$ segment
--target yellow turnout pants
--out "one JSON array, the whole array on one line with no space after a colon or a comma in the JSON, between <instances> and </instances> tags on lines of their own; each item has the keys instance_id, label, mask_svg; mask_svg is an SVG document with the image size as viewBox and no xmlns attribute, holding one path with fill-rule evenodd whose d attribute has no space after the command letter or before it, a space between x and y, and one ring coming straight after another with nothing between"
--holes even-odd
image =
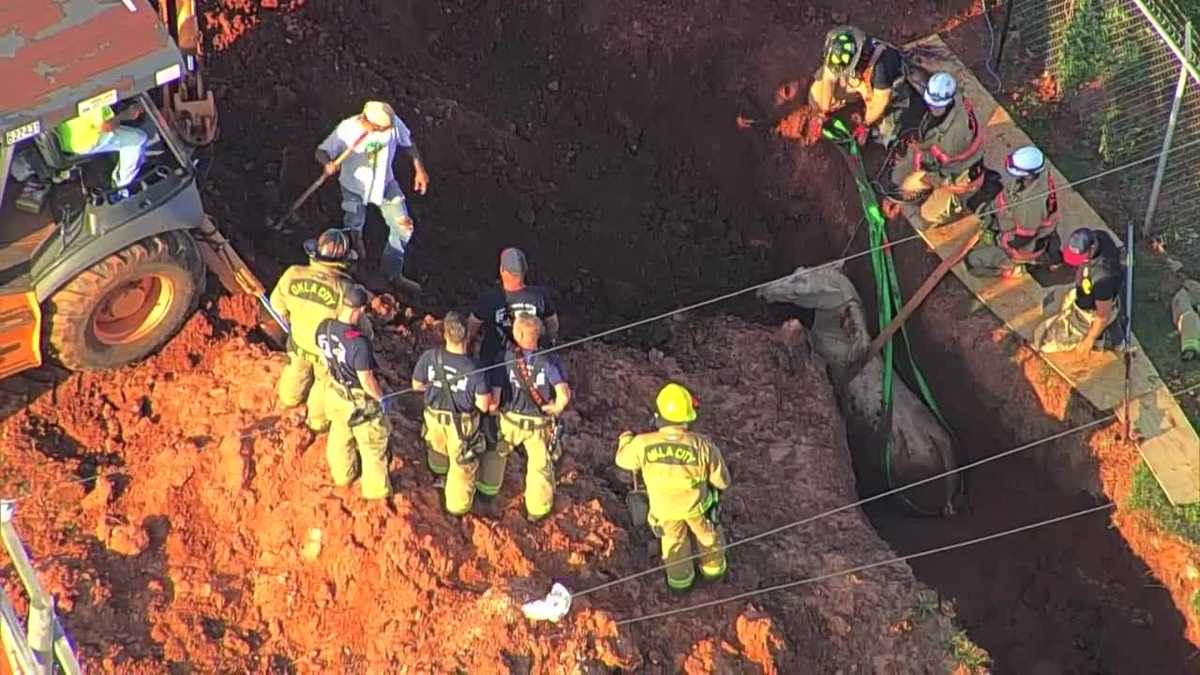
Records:
<instances>
[{"instance_id":1,"label":"yellow turnout pants","mask_svg":"<svg viewBox=\"0 0 1200 675\"><path fill-rule=\"evenodd\" d=\"M291 346L288 353L288 361L280 375L277 390L278 399L284 407L292 407L306 402L306 425L314 432L321 433L327 430L329 422L325 409L325 391L329 376L327 366L321 357L304 352L297 347Z\"/></svg>"},{"instance_id":2,"label":"yellow turnout pants","mask_svg":"<svg viewBox=\"0 0 1200 675\"><path fill-rule=\"evenodd\" d=\"M494 452L488 452L481 458L477 483L478 492L492 497L498 493L502 485L508 456L519 446L524 446L527 462L524 495L526 510L531 518L540 518L550 513L553 506L555 483L555 475L553 463L549 456L549 444L552 439L553 420L547 417L526 415L502 411L499 421L499 444Z\"/></svg>"},{"instance_id":3,"label":"yellow turnout pants","mask_svg":"<svg viewBox=\"0 0 1200 675\"><path fill-rule=\"evenodd\" d=\"M326 387L325 403L331 424L326 449L326 455L333 481L336 486L349 485L355 478L357 465L361 465L361 490L364 499L382 499L392 494L388 473L388 444L391 428L390 424L379 408L379 404L371 399L361 390L348 391L335 382ZM356 426L349 425L357 410L365 410Z\"/></svg>"},{"instance_id":4,"label":"yellow turnout pants","mask_svg":"<svg viewBox=\"0 0 1200 675\"><path fill-rule=\"evenodd\" d=\"M445 476L444 496L446 510L453 515L463 515L471 510L476 489L476 480L480 459L464 464L459 462L459 455L464 445L463 441L472 437L478 428L480 420L479 415L474 413L453 413L426 408L424 412L424 438L427 443L427 463L433 473ZM462 434L461 438L454 423L453 414L459 417Z\"/></svg>"},{"instance_id":5,"label":"yellow turnout pants","mask_svg":"<svg viewBox=\"0 0 1200 675\"><path fill-rule=\"evenodd\" d=\"M953 179L944 179L935 174L918 170L907 174L899 183L900 190L905 197L929 193L920 206L920 217L930 224L943 224L959 209L961 202L960 197L964 187L971 182L967 172Z\"/></svg>"},{"instance_id":6,"label":"yellow turnout pants","mask_svg":"<svg viewBox=\"0 0 1200 675\"><path fill-rule=\"evenodd\" d=\"M682 520L660 521L650 514L648 521L652 529L660 533L662 560L667 566L665 570L668 587L675 590L685 590L691 587L695 578L695 570L692 560L684 560L693 554L689 533L695 538L697 547L702 555L697 560L702 576L707 579L719 579L727 570L725 550L718 550L722 543L719 532L707 517L698 516Z\"/></svg>"}]
</instances>

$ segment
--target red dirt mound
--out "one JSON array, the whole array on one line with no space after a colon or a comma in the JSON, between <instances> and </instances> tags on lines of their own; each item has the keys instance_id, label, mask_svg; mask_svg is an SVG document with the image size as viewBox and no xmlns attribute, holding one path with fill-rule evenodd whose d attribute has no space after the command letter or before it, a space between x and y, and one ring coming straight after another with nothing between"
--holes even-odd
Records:
<instances>
[{"instance_id":1,"label":"red dirt mound","mask_svg":"<svg viewBox=\"0 0 1200 675\"><path fill-rule=\"evenodd\" d=\"M618 629L614 621L890 555L861 515L849 513L732 551L730 581L679 598L668 593L658 574L582 597L562 624L530 624L520 615L519 604L544 593L555 579L579 590L656 564L654 545L624 526L622 478L611 462L616 431L643 427L653 393L665 378L681 379L700 393L704 428L724 447L736 481L727 496L730 529L741 536L841 504L853 496L852 476L829 384L808 353L804 330L794 323L780 334L731 320L671 324L674 336L664 352L642 353L593 343L567 355L579 394L555 512L544 524L522 519L520 461L509 472L497 519L445 516L423 465L415 415L395 415L393 479L400 490L390 504L362 502L354 489L331 488L321 448L301 426L299 410L275 410L273 383L283 360L237 335L215 334L213 320L199 314L167 349L144 365L108 375L74 375L3 424L6 467L20 467L26 489L35 496L19 503L18 522L48 587L56 594L69 632L88 663L106 670L157 672L164 664L206 671L378 672L382 670L560 672L569 668L719 672L755 664L766 672L808 672L869 662L878 671L894 671L900 663L938 665L943 657L935 638L947 629L935 621L914 635L894 631L914 606L916 585L905 568L879 569L787 593ZM410 338L389 333L382 339L391 386L404 382L417 347ZM60 483L99 468L106 474L92 481Z\"/></svg>"}]
</instances>

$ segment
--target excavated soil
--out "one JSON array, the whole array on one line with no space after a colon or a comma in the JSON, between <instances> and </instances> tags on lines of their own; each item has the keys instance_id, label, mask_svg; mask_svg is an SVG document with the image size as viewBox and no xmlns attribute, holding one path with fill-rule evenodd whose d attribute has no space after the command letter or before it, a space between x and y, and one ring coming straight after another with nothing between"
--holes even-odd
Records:
<instances>
[{"instance_id":1,"label":"excavated soil","mask_svg":"<svg viewBox=\"0 0 1200 675\"><path fill-rule=\"evenodd\" d=\"M579 393L554 516L537 526L523 519L520 461L512 463L495 518L445 516L424 467L416 414L395 415L393 481L399 491L390 504L363 502L353 489L334 489L327 479L321 438L312 443L295 410L275 410L273 385L283 359L218 324L244 311L243 301L225 299L214 315L197 315L164 351L144 364L112 374L74 376L5 421L6 467L19 467L23 492L17 522L87 664L109 671L144 672L330 672L602 672L613 667L632 672L811 672L860 667L876 672L940 671L948 621L912 615L918 587L907 568L880 568L801 589L617 630L613 621L680 606L657 574L581 598L562 625L530 624L520 616L519 603L543 594L556 579L578 590L652 566L658 556L647 535L624 526L624 479L611 464L615 430L644 427L653 394L664 378L680 379L700 393L705 429L724 448L736 479L725 500L730 530L747 534L843 504L853 491L853 476L830 386L810 354L804 329L795 322L775 332L733 319L672 323L664 354L593 344L571 352L566 359ZM783 537L736 549L728 582L698 588L685 601L702 601L890 555L861 513L843 513ZM382 334L388 386L397 388L433 332L419 328L416 336L403 329Z\"/></svg>"},{"instance_id":2,"label":"excavated soil","mask_svg":"<svg viewBox=\"0 0 1200 675\"><path fill-rule=\"evenodd\" d=\"M24 494L17 521L84 657L94 669L127 672L604 672L946 672L947 620L917 597L918 584L906 567L882 568L690 614L617 628L615 621L892 556L861 514L850 513L732 551L730 580L675 599L654 575L582 598L563 625L529 625L515 606L562 580L578 590L654 564L652 545L624 525L621 478L611 466L612 441L621 427L643 428L653 390L667 376L680 377L700 392L704 430L725 445L735 476L729 511L734 536L749 534L852 500L853 476L827 378L808 356L802 327L763 328L729 318L661 322L624 336L621 346L593 343L566 354L581 391L557 511L544 525L530 525L520 516L519 461L511 467L498 519L444 517L421 464L413 402L396 416L393 505L368 505L327 483L320 441L300 430L298 412L275 410L272 382L282 362L249 327L255 308L245 299L222 298L192 320L167 349L145 363L109 375L68 375L49 369L3 383L1 494ZM432 311L465 306L492 277L499 247L520 244L560 298L567 334L581 335L828 259L864 241L851 184L832 149L788 146L733 125L739 112L770 120L794 104L830 24L848 19L900 40L959 22L968 2L895 1L847 12L844 3L607 1L474 2L210 0L201 4L223 124L207 191L207 205L267 282L300 256L299 241L339 218L336 191L329 187L302 210L303 225L286 237L262 229L314 176L311 150L332 125L370 96L390 100L413 129L433 174L430 195L409 200L418 227L409 269L431 290L419 303ZM1137 653L1158 660L1156 672L1181 672L1182 619L1100 518L915 565L918 576L957 604L958 620L996 656L1000 672L1125 672ZM946 283L916 317L918 346L935 387L977 457L1090 414L1061 396L1051 404L1025 358L1026 382L1014 381L1002 335L987 317L952 324L957 299ZM979 474L971 512L948 523L873 515L893 547L902 551L1054 516L1087 501L1030 476L1097 471L1085 439L1005 472ZM389 384L402 387L427 327L410 316L383 337ZM929 255L913 247L898 251L908 288L930 267ZM762 317L752 303L733 300L717 309ZM1118 444L1099 443L1097 454L1129 452Z\"/></svg>"}]
</instances>

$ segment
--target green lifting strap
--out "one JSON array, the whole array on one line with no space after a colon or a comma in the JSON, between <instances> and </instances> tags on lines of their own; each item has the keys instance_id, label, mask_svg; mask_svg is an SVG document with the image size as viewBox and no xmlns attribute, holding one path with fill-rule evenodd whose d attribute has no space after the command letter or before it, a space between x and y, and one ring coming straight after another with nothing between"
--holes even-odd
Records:
<instances>
[{"instance_id":1,"label":"green lifting strap","mask_svg":"<svg viewBox=\"0 0 1200 675\"><path fill-rule=\"evenodd\" d=\"M845 123L839 119L835 119L823 126L822 135L850 157L853 175L865 218L869 228L872 269L875 281L880 327L888 325L904 304L898 277L890 250L886 228L886 221L864 166L858 145ZM922 400L946 431L950 429L913 355L906 327L902 325L899 332L903 340L912 373ZM883 385L882 390L884 427L890 426L893 402L894 355L893 340L889 338L883 347ZM892 450L888 432L882 453L882 464L888 488L895 487L892 469ZM911 509L922 511L909 500L902 497Z\"/></svg>"}]
</instances>

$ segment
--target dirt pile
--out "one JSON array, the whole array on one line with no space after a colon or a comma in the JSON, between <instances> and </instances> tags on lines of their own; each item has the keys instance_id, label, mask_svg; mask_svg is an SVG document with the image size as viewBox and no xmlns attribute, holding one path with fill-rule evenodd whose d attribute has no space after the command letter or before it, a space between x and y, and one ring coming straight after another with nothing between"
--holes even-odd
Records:
<instances>
[{"instance_id":1,"label":"dirt pile","mask_svg":"<svg viewBox=\"0 0 1200 675\"><path fill-rule=\"evenodd\" d=\"M806 672L857 665L893 673L903 664L940 664L942 624L932 620L912 632L916 585L906 568L879 569L786 593L618 629L614 621L890 556L861 514L847 513L732 551L730 580L680 598L670 595L658 574L582 597L562 625L530 625L520 616L519 603L545 592L553 579L579 590L656 564L656 543L624 526L623 478L611 463L614 439L620 428L644 428L652 395L664 378L678 378L699 392L704 428L723 446L736 481L727 495L728 524L738 537L843 504L853 497L852 474L829 384L811 359L802 326L773 331L732 320L674 324L668 348L648 354L593 343L567 355L579 393L554 516L542 524L522 519L520 461L514 462L501 495L498 519L446 517L423 464L415 414L395 415L393 478L400 491L391 505L362 503L354 489L333 489L326 475L322 438L313 442L294 411L275 410L273 386L282 358L217 325L246 309L226 300L212 318L199 314L164 352L141 366L109 375L74 375L3 423L6 467L20 467L27 484L3 486L36 495L20 503L18 522L76 644L92 667L130 672L171 669L329 672L485 670L556 672L573 668L718 672L756 664L766 672ZM385 332L390 386L402 383L427 332ZM99 469L99 479L63 483Z\"/></svg>"}]
</instances>

